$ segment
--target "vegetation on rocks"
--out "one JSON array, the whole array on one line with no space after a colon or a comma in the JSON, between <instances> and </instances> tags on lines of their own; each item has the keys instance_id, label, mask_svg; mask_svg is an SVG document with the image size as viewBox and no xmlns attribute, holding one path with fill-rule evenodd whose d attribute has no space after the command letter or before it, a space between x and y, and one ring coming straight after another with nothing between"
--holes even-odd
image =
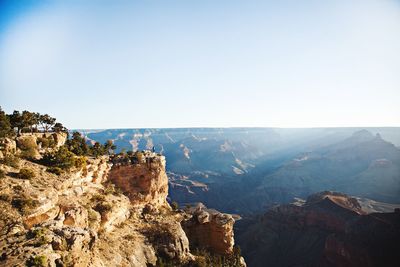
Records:
<instances>
[{"instance_id":1,"label":"vegetation on rocks","mask_svg":"<svg viewBox=\"0 0 400 267\"><path fill-rule=\"evenodd\" d=\"M0 163L14 168L18 168L20 163L20 159L16 156L10 153L5 153L3 159L0 160Z\"/></svg>"},{"instance_id":2,"label":"vegetation on rocks","mask_svg":"<svg viewBox=\"0 0 400 267\"><path fill-rule=\"evenodd\" d=\"M37 200L31 199L32 198L21 196L23 197L13 199L11 203L13 207L14 207L19 210L22 214L25 214L31 210L35 208L39 205L39 202Z\"/></svg>"},{"instance_id":3,"label":"vegetation on rocks","mask_svg":"<svg viewBox=\"0 0 400 267\"><path fill-rule=\"evenodd\" d=\"M47 260L45 256L41 255L36 255L38 256L31 257L27 262L27 266L30 267L43 267L47 266Z\"/></svg>"},{"instance_id":4,"label":"vegetation on rocks","mask_svg":"<svg viewBox=\"0 0 400 267\"><path fill-rule=\"evenodd\" d=\"M0 106L0 138L9 137L13 137L15 133L14 132L12 129L9 119L5 113Z\"/></svg>"},{"instance_id":5,"label":"vegetation on rocks","mask_svg":"<svg viewBox=\"0 0 400 267\"><path fill-rule=\"evenodd\" d=\"M167 201L168 187L168 179L165 168L165 157L150 151L135 152L131 151L114 155L116 147L111 139L103 143L90 143L80 132L74 132L69 138L68 133L56 134L67 129L50 116L26 111L16 111L8 115L0 110L0 176L1 180L0 209L0 224L4 231L0 231L0 249L2 253L0 265L11 266L88 266L90 262L94 266L203 266L195 263L195 259L209 263L208 258L201 256L195 257L191 254L188 238L181 224L184 211L178 211L178 204L174 202L169 206ZM119 258L123 261L116 263L115 258ZM121 244L121 237L126 241ZM62 175L62 179L56 176Z\"/></svg>"},{"instance_id":6,"label":"vegetation on rocks","mask_svg":"<svg viewBox=\"0 0 400 267\"><path fill-rule=\"evenodd\" d=\"M26 168L22 168L17 175L19 177L17 178L29 180L35 177L36 176L34 171L32 169Z\"/></svg>"},{"instance_id":7,"label":"vegetation on rocks","mask_svg":"<svg viewBox=\"0 0 400 267\"><path fill-rule=\"evenodd\" d=\"M0 179L5 178L6 173L5 172L4 170L0 169Z\"/></svg>"}]
</instances>

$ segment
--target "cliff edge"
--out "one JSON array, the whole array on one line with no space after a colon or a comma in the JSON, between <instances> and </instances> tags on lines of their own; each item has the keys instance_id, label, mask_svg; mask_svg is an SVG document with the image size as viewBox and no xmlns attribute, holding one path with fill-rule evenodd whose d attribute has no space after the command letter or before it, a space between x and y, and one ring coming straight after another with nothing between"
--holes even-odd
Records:
<instances>
[{"instance_id":1,"label":"cliff edge","mask_svg":"<svg viewBox=\"0 0 400 267\"><path fill-rule=\"evenodd\" d=\"M115 157L103 156L96 158L87 158L84 163L65 172L54 174L37 159L41 156L39 147L33 160L19 159L17 164L0 164L3 176L0 180L0 266L161 266L167 263L176 266L204 266L208 264L204 255L193 255L191 249L197 248L198 238L202 233L211 234L210 229L192 225L188 234L187 228L194 215L181 210L173 210L166 200L168 192L168 178L165 171L165 156L146 151L131 157ZM223 228L221 223L213 224L220 236L215 239L203 241L211 244L200 247L207 247L212 255L221 255L241 264L236 266L245 266L244 259L233 254L233 218ZM23 177L23 170L30 169L30 175ZM220 214L210 221L220 221ZM218 241L228 240L226 246ZM197 238L190 233L197 231ZM64 145L57 143L56 149ZM36 139L31 136L23 139Z\"/></svg>"}]
</instances>

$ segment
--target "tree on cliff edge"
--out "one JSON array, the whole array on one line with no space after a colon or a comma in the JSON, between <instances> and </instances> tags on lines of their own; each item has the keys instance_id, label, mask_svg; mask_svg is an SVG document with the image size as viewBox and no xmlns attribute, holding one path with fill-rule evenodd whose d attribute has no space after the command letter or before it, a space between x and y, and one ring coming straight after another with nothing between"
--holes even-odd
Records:
<instances>
[{"instance_id":1,"label":"tree on cliff edge","mask_svg":"<svg viewBox=\"0 0 400 267\"><path fill-rule=\"evenodd\" d=\"M39 116L39 123L42 127L44 131L44 132L48 132L48 130L52 128L54 125L56 121L56 119L52 117L47 114L44 114Z\"/></svg>"},{"instance_id":2,"label":"tree on cliff edge","mask_svg":"<svg viewBox=\"0 0 400 267\"><path fill-rule=\"evenodd\" d=\"M3 137L12 137L14 134L14 132L11 127L11 123L10 123L9 119L5 113L0 106L0 138Z\"/></svg>"}]
</instances>

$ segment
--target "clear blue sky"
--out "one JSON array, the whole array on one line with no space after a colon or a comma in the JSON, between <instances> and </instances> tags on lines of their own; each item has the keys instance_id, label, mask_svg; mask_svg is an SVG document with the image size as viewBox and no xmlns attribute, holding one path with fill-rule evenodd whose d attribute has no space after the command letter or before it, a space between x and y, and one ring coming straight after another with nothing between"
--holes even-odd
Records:
<instances>
[{"instance_id":1,"label":"clear blue sky","mask_svg":"<svg viewBox=\"0 0 400 267\"><path fill-rule=\"evenodd\" d=\"M355 126L400 126L400 1L380 0L294 1L209 0L151 1L28 1L0 1L0 105L8 112L26 109L54 115L69 128L201 127L260 126L283 127Z\"/></svg>"}]
</instances>

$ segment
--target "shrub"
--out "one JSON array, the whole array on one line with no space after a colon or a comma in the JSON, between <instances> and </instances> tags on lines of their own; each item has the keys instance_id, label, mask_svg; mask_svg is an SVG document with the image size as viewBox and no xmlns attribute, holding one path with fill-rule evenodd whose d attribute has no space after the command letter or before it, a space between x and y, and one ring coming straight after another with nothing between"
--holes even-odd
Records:
<instances>
[{"instance_id":1,"label":"shrub","mask_svg":"<svg viewBox=\"0 0 400 267\"><path fill-rule=\"evenodd\" d=\"M32 209L36 208L39 204L40 203L36 200L35 200L28 198L15 198L17 199L13 199L11 203L13 207L17 208L21 213L25 213Z\"/></svg>"},{"instance_id":2,"label":"shrub","mask_svg":"<svg viewBox=\"0 0 400 267\"><path fill-rule=\"evenodd\" d=\"M27 180L31 179L35 177L35 175L34 171L28 168L22 168L17 175L19 177L17 178L23 179L27 179Z\"/></svg>"},{"instance_id":3,"label":"shrub","mask_svg":"<svg viewBox=\"0 0 400 267\"><path fill-rule=\"evenodd\" d=\"M58 167L64 170L68 170L73 167L75 166L76 158L75 160L75 155L66 148L68 147L62 146L56 152L50 153L46 153L43 157L42 162L47 165L49 166Z\"/></svg>"},{"instance_id":4,"label":"shrub","mask_svg":"<svg viewBox=\"0 0 400 267\"><path fill-rule=\"evenodd\" d=\"M242 266L240 260L241 257L240 253L240 248L236 246L235 245L233 255L220 255L212 253L206 250L202 249L201 250L197 249L192 252L196 257L196 259L194 263L194 266L200 267L207 266L219 266L234 267L238 267Z\"/></svg>"},{"instance_id":5,"label":"shrub","mask_svg":"<svg viewBox=\"0 0 400 267\"><path fill-rule=\"evenodd\" d=\"M34 267L43 267L47 266L47 260L45 256L41 255L36 255L38 256L31 257L27 262L27 266Z\"/></svg>"},{"instance_id":6,"label":"shrub","mask_svg":"<svg viewBox=\"0 0 400 267\"><path fill-rule=\"evenodd\" d=\"M64 172L61 168L57 167L49 167L45 170L48 172L55 174L59 176L60 175Z\"/></svg>"},{"instance_id":7,"label":"shrub","mask_svg":"<svg viewBox=\"0 0 400 267\"><path fill-rule=\"evenodd\" d=\"M94 210L90 208L89 210L88 208L88 217L89 223L93 223L93 222L97 221L98 217L98 212L97 212Z\"/></svg>"},{"instance_id":8,"label":"shrub","mask_svg":"<svg viewBox=\"0 0 400 267\"><path fill-rule=\"evenodd\" d=\"M105 202L101 203L100 203L95 206L94 209L95 210L102 214L108 212L112 210L112 206L108 203L103 203Z\"/></svg>"},{"instance_id":9,"label":"shrub","mask_svg":"<svg viewBox=\"0 0 400 267\"><path fill-rule=\"evenodd\" d=\"M36 228L38 229L34 229L28 232L28 238L41 238L45 236L45 232L46 233L44 228Z\"/></svg>"},{"instance_id":10,"label":"shrub","mask_svg":"<svg viewBox=\"0 0 400 267\"><path fill-rule=\"evenodd\" d=\"M6 176L6 172L4 170L0 169L0 179L7 177Z\"/></svg>"},{"instance_id":11,"label":"shrub","mask_svg":"<svg viewBox=\"0 0 400 267\"><path fill-rule=\"evenodd\" d=\"M18 168L20 163L20 159L12 154L8 153L6 153L1 161L2 164L6 165L11 167Z\"/></svg>"},{"instance_id":12,"label":"shrub","mask_svg":"<svg viewBox=\"0 0 400 267\"><path fill-rule=\"evenodd\" d=\"M75 162L74 164L76 168L81 169L81 168L85 169L87 166L87 158L85 156L81 156L76 158L75 157Z\"/></svg>"},{"instance_id":13,"label":"shrub","mask_svg":"<svg viewBox=\"0 0 400 267\"><path fill-rule=\"evenodd\" d=\"M120 188L116 186L112 183L111 182L107 182L104 186L105 186L104 194L106 195L111 194L117 196L123 194L123 192Z\"/></svg>"},{"instance_id":14,"label":"shrub","mask_svg":"<svg viewBox=\"0 0 400 267\"><path fill-rule=\"evenodd\" d=\"M10 202L12 199L10 195L6 194L1 194L0 196L0 200L6 202Z\"/></svg>"},{"instance_id":15,"label":"shrub","mask_svg":"<svg viewBox=\"0 0 400 267\"><path fill-rule=\"evenodd\" d=\"M205 257L201 256L197 256L195 260L194 265L196 267L206 267L208 266Z\"/></svg>"},{"instance_id":16,"label":"shrub","mask_svg":"<svg viewBox=\"0 0 400 267\"><path fill-rule=\"evenodd\" d=\"M175 201L174 200L171 204L171 206L174 211L178 209L179 207L178 203Z\"/></svg>"},{"instance_id":17,"label":"shrub","mask_svg":"<svg viewBox=\"0 0 400 267\"><path fill-rule=\"evenodd\" d=\"M21 156L25 158L30 159L35 157L37 153L37 145L33 138L20 138L17 143L19 148L21 149Z\"/></svg>"},{"instance_id":18,"label":"shrub","mask_svg":"<svg viewBox=\"0 0 400 267\"><path fill-rule=\"evenodd\" d=\"M72 138L67 140L66 142L66 146L68 149L70 151L79 156L82 155L88 155L89 153L89 147L86 143L86 141L84 137L78 132L74 132L72 135Z\"/></svg>"},{"instance_id":19,"label":"shrub","mask_svg":"<svg viewBox=\"0 0 400 267\"><path fill-rule=\"evenodd\" d=\"M21 157L26 159L31 160L35 158L37 154L37 151L33 149L27 149L29 150L25 150L21 151Z\"/></svg>"},{"instance_id":20,"label":"shrub","mask_svg":"<svg viewBox=\"0 0 400 267\"><path fill-rule=\"evenodd\" d=\"M97 203L105 201L105 196L99 194L95 194L97 195L94 195L91 199L92 202L96 202Z\"/></svg>"},{"instance_id":21,"label":"shrub","mask_svg":"<svg viewBox=\"0 0 400 267\"><path fill-rule=\"evenodd\" d=\"M161 258L163 257L158 257L157 259L156 266L159 267L175 267L176 265L173 260L167 259Z\"/></svg>"},{"instance_id":22,"label":"shrub","mask_svg":"<svg viewBox=\"0 0 400 267\"><path fill-rule=\"evenodd\" d=\"M39 137L37 140L37 144L41 144L41 147L45 149L46 148L54 148L56 144L56 143L53 137L51 136L49 137Z\"/></svg>"},{"instance_id":23,"label":"shrub","mask_svg":"<svg viewBox=\"0 0 400 267\"><path fill-rule=\"evenodd\" d=\"M23 189L22 186L18 185L14 185L16 186L13 186L13 190L17 191L21 191Z\"/></svg>"},{"instance_id":24,"label":"shrub","mask_svg":"<svg viewBox=\"0 0 400 267\"><path fill-rule=\"evenodd\" d=\"M39 247L49 243L49 241L47 237L46 236L46 229L42 228L36 228L38 229L34 229L28 232L27 237L31 239L35 239L35 241L36 241L34 245L35 247Z\"/></svg>"}]
</instances>

